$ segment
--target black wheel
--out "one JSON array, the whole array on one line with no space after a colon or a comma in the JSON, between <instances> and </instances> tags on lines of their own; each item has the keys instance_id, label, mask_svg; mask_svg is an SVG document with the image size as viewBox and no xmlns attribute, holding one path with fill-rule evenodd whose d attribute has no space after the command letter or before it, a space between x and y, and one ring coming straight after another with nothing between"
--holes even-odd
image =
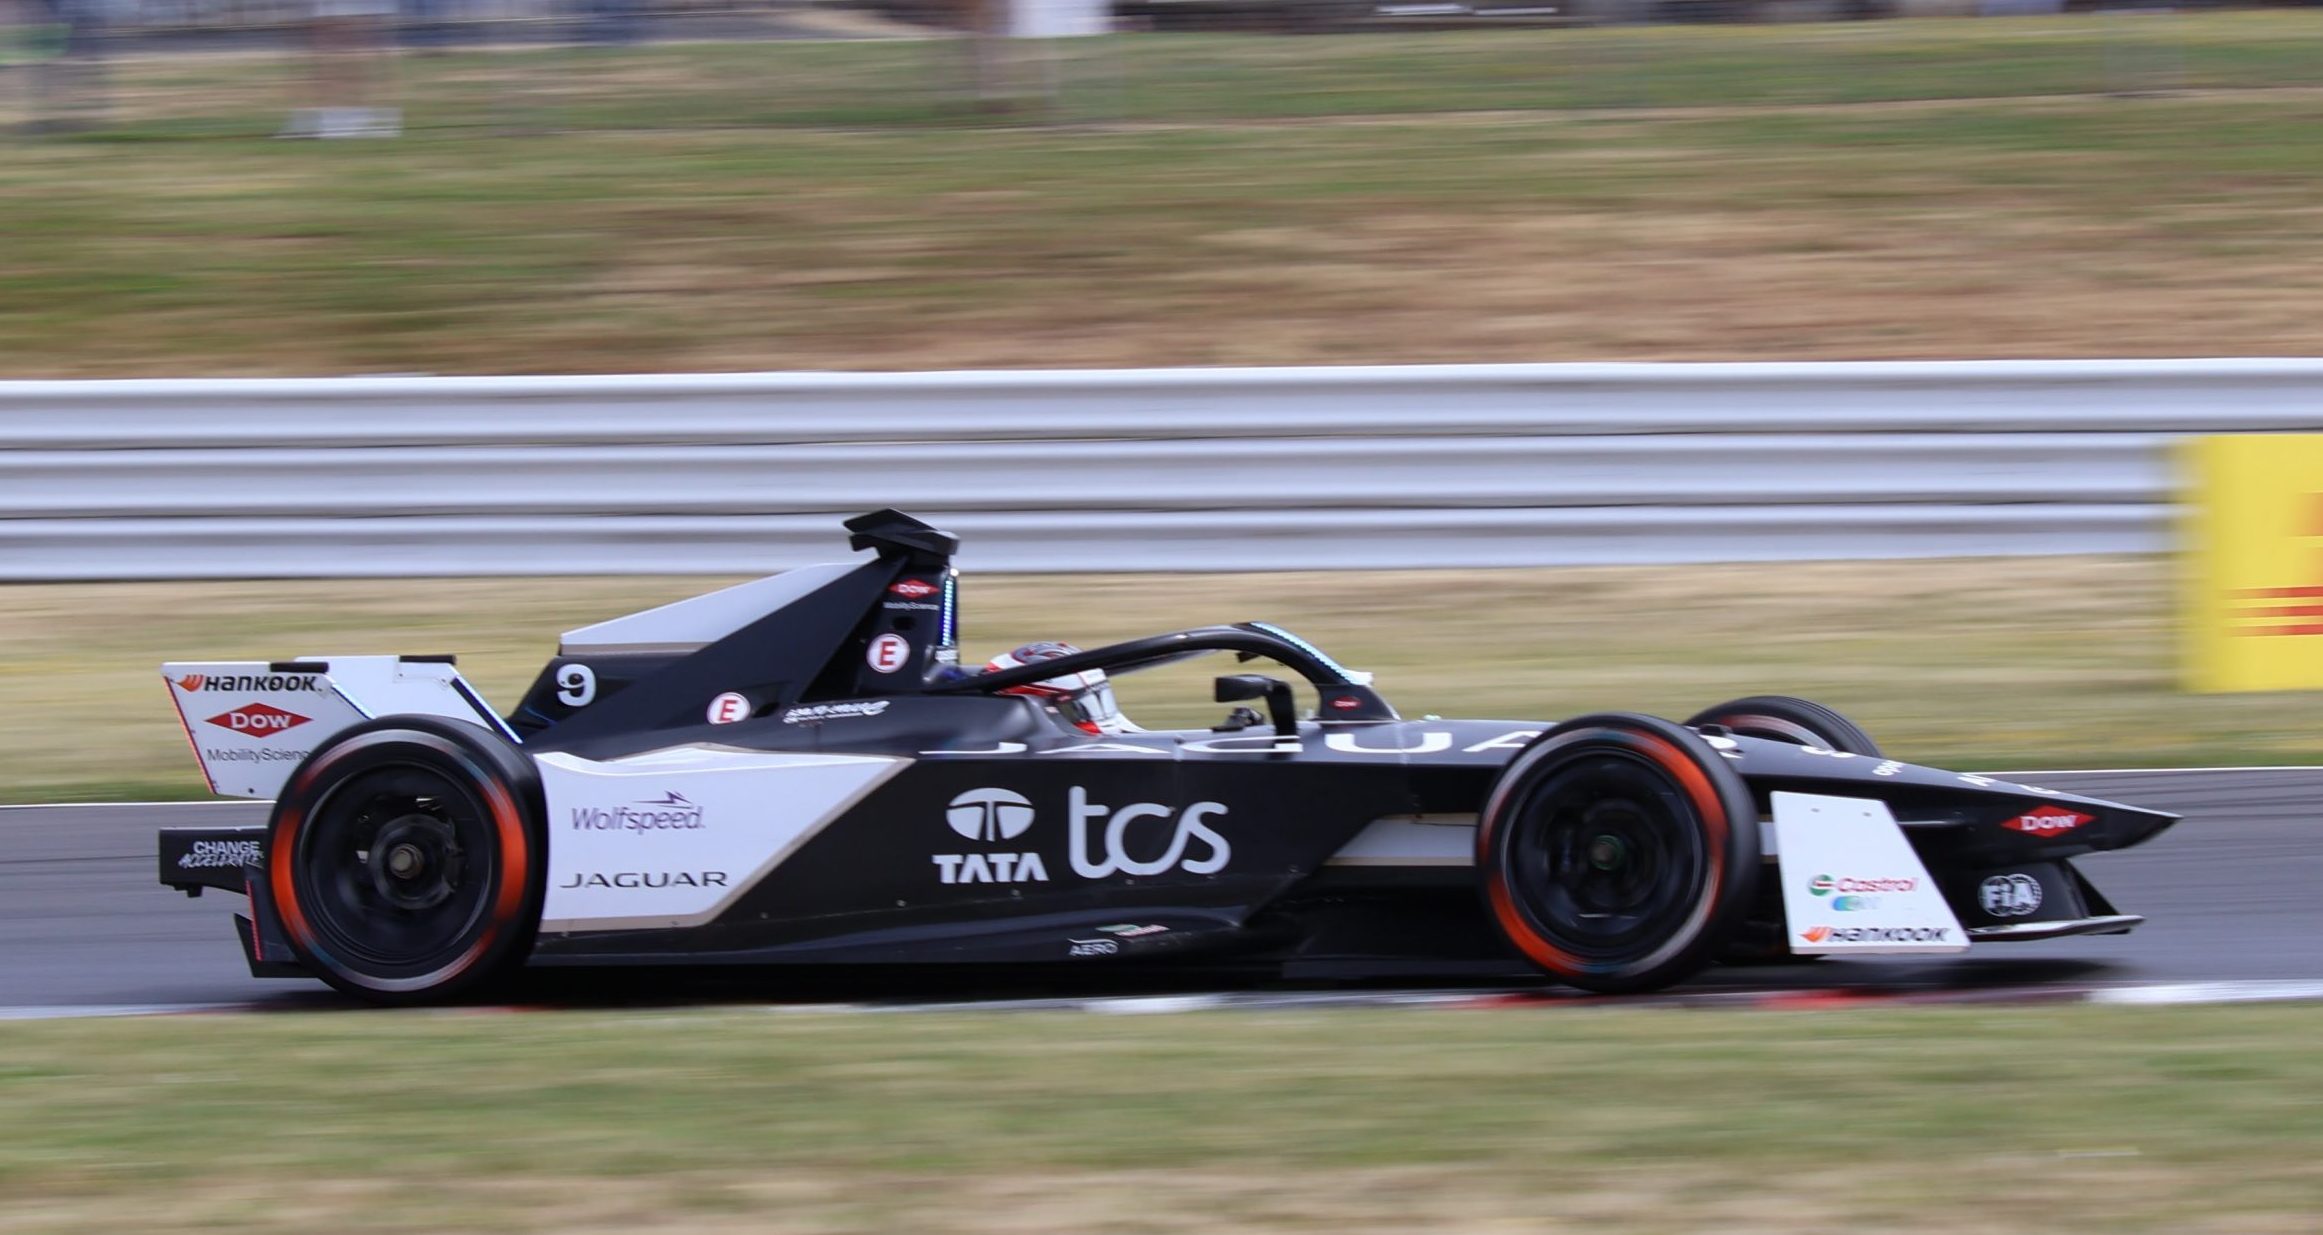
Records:
<instances>
[{"instance_id":1,"label":"black wheel","mask_svg":"<svg viewBox=\"0 0 2323 1235\"><path fill-rule=\"evenodd\" d=\"M1489 797L1478 827L1477 864L1489 913L1513 947L1547 974L1572 985L1599 992L1629 992L1664 987L1699 970L1730 935L1757 894L1760 854L1757 810L1740 776L1700 736L1667 721L1629 713L1577 717L1546 732L1511 760Z\"/></svg>"},{"instance_id":2,"label":"black wheel","mask_svg":"<svg viewBox=\"0 0 2323 1235\"><path fill-rule=\"evenodd\" d=\"M524 960L537 928L545 878L539 783L528 759L509 742L472 724L404 715L351 726L308 757L290 778L274 809L267 850L269 889L290 944L304 965L336 988L378 1003L440 1002L486 994Z\"/></svg>"},{"instance_id":3,"label":"black wheel","mask_svg":"<svg viewBox=\"0 0 2323 1235\"><path fill-rule=\"evenodd\" d=\"M1882 752L1868 733L1837 711L1809 700L1784 696L1753 696L1730 701L1700 712L1685 723L1690 727L1718 725L1743 736L1771 739L1861 756L1885 758Z\"/></svg>"}]
</instances>

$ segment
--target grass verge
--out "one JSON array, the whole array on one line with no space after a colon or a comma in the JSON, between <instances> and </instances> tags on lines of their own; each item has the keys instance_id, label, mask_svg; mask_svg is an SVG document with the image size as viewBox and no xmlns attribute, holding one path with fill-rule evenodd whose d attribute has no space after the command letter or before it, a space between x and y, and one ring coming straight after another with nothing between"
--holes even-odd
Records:
<instances>
[{"instance_id":1,"label":"grass verge","mask_svg":"<svg viewBox=\"0 0 2323 1235\"><path fill-rule=\"evenodd\" d=\"M1730 696L1770 692L1811 695L1853 715L1899 757L1954 767L2010 769L2203 763L2323 762L2323 698L2312 694L2185 696L2176 687L2168 565L2162 558L2095 558L1203 576L969 577L964 594L966 654L975 660L1033 639L1065 638L1085 646L1209 622L1266 618L1287 624L1353 666L1373 670L1404 714L1550 719L1608 707L1682 717ZM644 578L0 586L0 801L200 796L202 787L156 670L164 659L273 659L318 653L453 652L490 701L510 707L568 628L689 595L727 580ZM1213 659L1124 679L1122 697L1132 716L1151 726L1209 725L1223 712L1208 700L1208 676L1229 669Z\"/></svg>"},{"instance_id":2,"label":"grass verge","mask_svg":"<svg viewBox=\"0 0 2323 1235\"><path fill-rule=\"evenodd\" d=\"M943 43L750 45L609 52L479 53L406 62L414 133L398 142L272 142L293 93L287 64L195 55L123 66L115 121L88 138L11 144L0 169L0 372L18 376L604 371L1607 359L2286 354L2323 351L2323 239L2312 187L2323 168L2323 90L2241 91L2129 98L2084 93L2152 83L2323 85L2323 13L1706 30L1493 32L1368 38L1149 37L1083 47L1095 128L944 127L958 117Z\"/></svg>"},{"instance_id":3,"label":"grass verge","mask_svg":"<svg viewBox=\"0 0 2323 1235\"><path fill-rule=\"evenodd\" d=\"M843 1016L726 1011L545 1016L347 1015L24 1024L0 1028L0 1231L618 1231L1370 1231L1817 1232L2292 1231L2323 1209L2323 1068L2311 1006L2219 1009L1900 1010L1694 1015L1666 1011L1249 1013L1130 1017L1046 1014Z\"/></svg>"}]
</instances>

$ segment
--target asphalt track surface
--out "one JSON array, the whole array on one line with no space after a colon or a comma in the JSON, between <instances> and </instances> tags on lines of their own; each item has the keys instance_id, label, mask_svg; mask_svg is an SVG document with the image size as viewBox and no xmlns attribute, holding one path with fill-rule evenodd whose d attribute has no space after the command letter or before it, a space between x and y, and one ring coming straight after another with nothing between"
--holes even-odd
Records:
<instances>
[{"instance_id":1,"label":"asphalt track surface","mask_svg":"<svg viewBox=\"0 0 2323 1235\"><path fill-rule=\"evenodd\" d=\"M1683 988L1697 993L1794 992L1840 996L1859 993L2038 999L2058 992L2147 984L2264 980L2323 981L2323 768L2023 773L2041 784L2181 813L2186 820L2143 848L2088 857L2081 868L2121 909L2150 919L2132 935L1982 946L1959 957L1869 959L1714 969ZM154 1009L197 1005L248 1005L284 1009L353 1007L314 981L248 978L230 924L241 898L214 893L190 899L157 884L153 830L166 823L260 822L264 806L238 803L0 808L0 1009ZM1078 970L1061 990L1054 978L1009 989L959 975L729 971L672 975L596 970L546 975L523 994L526 1002L583 1006L732 1000L921 1002L1214 990L1218 984L1126 978ZM1280 984L1248 989L1285 994Z\"/></svg>"}]
</instances>

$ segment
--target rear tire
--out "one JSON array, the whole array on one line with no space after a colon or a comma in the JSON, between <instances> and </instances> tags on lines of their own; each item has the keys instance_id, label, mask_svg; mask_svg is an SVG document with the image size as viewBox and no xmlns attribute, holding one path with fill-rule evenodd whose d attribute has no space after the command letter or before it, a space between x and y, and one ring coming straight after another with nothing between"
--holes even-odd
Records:
<instances>
[{"instance_id":1,"label":"rear tire","mask_svg":"<svg viewBox=\"0 0 2323 1235\"><path fill-rule=\"evenodd\" d=\"M1700 712L1685 723L1690 729L1715 724L1739 735L1817 747L1860 756L1884 758L1883 753L1868 733L1838 711L1809 700L1785 696L1754 696L1733 700Z\"/></svg>"},{"instance_id":2,"label":"rear tire","mask_svg":"<svg viewBox=\"0 0 2323 1235\"><path fill-rule=\"evenodd\" d=\"M1696 733L1655 717L1615 713L1579 717L1552 728L1518 754L1498 779L1479 820L1477 866L1488 911L1510 945L1544 972L1570 985L1607 994L1655 989L1680 981L1701 969L1730 936L1755 898L1761 860L1757 811L1742 777Z\"/></svg>"},{"instance_id":3,"label":"rear tire","mask_svg":"<svg viewBox=\"0 0 2323 1235\"><path fill-rule=\"evenodd\" d=\"M432 717L402 716L366 722L345 730L309 756L291 776L274 808L268 844L268 888L293 951L305 967L339 990L382 1005L442 1002L488 995L523 963L537 930L545 882L540 783L529 759L510 742L475 725Z\"/></svg>"}]
</instances>

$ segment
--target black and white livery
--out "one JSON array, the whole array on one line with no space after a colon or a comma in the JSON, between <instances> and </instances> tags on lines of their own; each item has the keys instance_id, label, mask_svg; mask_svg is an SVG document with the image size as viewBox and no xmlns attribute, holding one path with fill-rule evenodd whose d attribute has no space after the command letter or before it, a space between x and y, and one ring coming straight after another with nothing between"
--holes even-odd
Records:
<instances>
[{"instance_id":1,"label":"black and white livery","mask_svg":"<svg viewBox=\"0 0 2323 1235\"><path fill-rule=\"evenodd\" d=\"M1037 644L977 670L959 666L956 538L884 510L848 521L856 561L808 567L572 631L511 715L496 715L443 657L370 656L164 666L175 703L215 792L275 801L265 827L165 829L159 842L161 883L248 895L238 931L254 974L309 975L383 1003L482 997L524 965L893 964L1212 966L1303 976L1531 969L1592 991L1641 991L1677 982L1716 960L1788 954L1954 952L1975 943L2126 931L2141 920L2115 911L2070 859L2145 841L2175 821L2169 814L1891 760L1843 716L1800 700L1765 696L1712 707L1683 724L1620 712L1549 722L1401 719L1365 676L1266 621L1199 627L1087 650ZM1268 670L1217 677L1216 701L1236 706L1212 729L1143 731L1113 710L1109 677L1211 652Z\"/></svg>"}]
</instances>

